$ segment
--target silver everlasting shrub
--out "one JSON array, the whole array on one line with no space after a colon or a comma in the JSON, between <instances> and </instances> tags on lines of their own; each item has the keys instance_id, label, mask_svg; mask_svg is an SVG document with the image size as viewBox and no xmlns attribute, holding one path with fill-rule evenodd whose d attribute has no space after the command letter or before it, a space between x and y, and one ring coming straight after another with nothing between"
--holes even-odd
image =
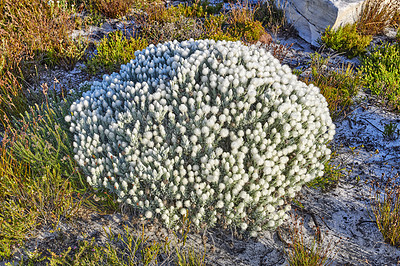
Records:
<instances>
[{"instance_id":1,"label":"silver everlasting shrub","mask_svg":"<svg viewBox=\"0 0 400 266\"><path fill-rule=\"evenodd\" d=\"M74 134L74 150L76 160L86 173L89 184L97 188L105 188L117 194L120 201L133 206L149 219L157 217L169 227L176 226L181 217L187 213L194 224L199 226L204 223L211 226L219 222L226 225L232 224L255 235L262 229L272 229L282 224L290 207L284 201L289 197L294 197L303 184L323 175L324 163L329 159L331 151L326 145L334 137L335 128L330 117L326 101L317 87L299 82L288 66L283 65L262 47L244 45L240 42L231 42L207 40L188 40L180 43L176 41L153 45L135 54L136 58L126 65L122 65L120 73L104 76L102 82L95 82L88 92L70 106L71 115L65 118Z\"/></svg>"}]
</instances>

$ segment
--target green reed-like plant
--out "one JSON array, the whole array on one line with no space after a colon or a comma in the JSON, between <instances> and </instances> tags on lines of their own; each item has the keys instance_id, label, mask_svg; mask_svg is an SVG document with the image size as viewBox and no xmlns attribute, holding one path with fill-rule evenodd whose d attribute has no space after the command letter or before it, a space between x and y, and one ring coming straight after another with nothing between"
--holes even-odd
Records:
<instances>
[{"instance_id":1,"label":"green reed-like plant","mask_svg":"<svg viewBox=\"0 0 400 266\"><path fill-rule=\"evenodd\" d=\"M191 5L183 5L181 4L177 6L182 10L182 14L187 17L194 17L201 18L205 17L210 14L217 14L221 12L223 7L223 3L218 3L214 5L210 5L209 1L207 0L203 1L197 0Z\"/></svg>"},{"instance_id":2,"label":"green reed-like plant","mask_svg":"<svg viewBox=\"0 0 400 266\"><path fill-rule=\"evenodd\" d=\"M3 124L13 116L17 116L27 110L29 104L27 99L28 95L28 85L36 84L38 77L38 69L44 68L44 64L53 66L58 65L69 69L73 68L76 62L82 58L85 47L85 40L81 39L76 41L72 40L70 36L71 31L76 27L71 17L71 13L60 4L51 4L46 1L36 0L4 0L1 1L2 15L0 23L0 122Z\"/></svg>"},{"instance_id":3,"label":"green reed-like plant","mask_svg":"<svg viewBox=\"0 0 400 266\"><path fill-rule=\"evenodd\" d=\"M288 244L290 249L287 253L288 261L289 265L294 266L313 266L330 265L330 260L329 258L332 252L331 242L324 246L321 240L318 236L319 228L316 229L316 235L310 240L306 240L305 235L301 227L302 227L303 222L297 223L296 221L289 230L290 240Z\"/></svg>"},{"instance_id":4,"label":"green reed-like plant","mask_svg":"<svg viewBox=\"0 0 400 266\"><path fill-rule=\"evenodd\" d=\"M400 247L400 192L399 173L386 177L383 173L381 180L373 180L371 188L371 199L370 203L373 215L374 215L377 226L379 230L382 234L385 241L386 242L394 246Z\"/></svg>"},{"instance_id":5,"label":"green reed-like plant","mask_svg":"<svg viewBox=\"0 0 400 266\"><path fill-rule=\"evenodd\" d=\"M66 45L62 41L56 46L50 48L47 52L44 60L50 65L48 66L53 66L57 65L62 67L67 70L71 70L75 67L76 63L84 58L85 52L88 45L87 39L79 38L75 40L65 40L70 44Z\"/></svg>"},{"instance_id":6,"label":"green reed-like plant","mask_svg":"<svg viewBox=\"0 0 400 266\"><path fill-rule=\"evenodd\" d=\"M20 82L16 76L11 71L7 70L1 71L0 69L0 121L4 128L8 120L12 119L12 117L17 115L25 111L28 107L28 101L25 94L24 95L24 90Z\"/></svg>"},{"instance_id":7,"label":"green reed-like plant","mask_svg":"<svg viewBox=\"0 0 400 266\"><path fill-rule=\"evenodd\" d=\"M398 137L400 137L400 129L397 128L397 124L391 122L389 123L384 125L383 137L389 140L394 140Z\"/></svg>"},{"instance_id":8,"label":"green reed-like plant","mask_svg":"<svg viewBox=\"0 0 400 266\"><path fill-rule=\"evenodd\" d=\"M81 201L75 200L74 193L86 185L81 181L82 177L71 156L72 152L68 141L70 137L62 118L66 115L67 109L62 107L51 109L47 105L33 107L19 120L14 120L7 125L1 148L0 159L0 197L1 201L0 208L0 238L6 240L0 243L0 253L10 253L10 245L21 244L31 230L42 224L55 224L61 216L70 217L80 207Z\"/></svg>"},{"instance_id":9,"label":"green reed-like plant","mask_svg":"<svg viewBox=\"0 0 400 266\"><path fill-rule=\"evenodd\" d=\"M204 23L203 38L206 39L206 38L215 40L216 41L220 40L233 41L237 41L241 38L238 36L233 36L229 34L226 30L228 17L226 16L228 15L219 14L221 15L211 15L205 18Z\"/></svg>"}]
</instances>

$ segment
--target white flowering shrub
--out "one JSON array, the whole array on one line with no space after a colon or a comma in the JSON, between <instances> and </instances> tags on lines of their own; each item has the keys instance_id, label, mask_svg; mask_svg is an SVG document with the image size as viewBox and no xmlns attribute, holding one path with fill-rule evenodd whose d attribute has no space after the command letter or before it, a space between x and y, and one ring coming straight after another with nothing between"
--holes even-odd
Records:
<instances>
[{"instance_id":1,"label":"white flowering shrub","mask_svg":"<svg viewBox=\"0 0 400 266\"><path fill-rule=\"evenodd\" d=\"M274 228L282 223L290 206L285 204L285 197L293 197L303 184L323 174L324 163L331 156L327 144L334 136L334 126L330 117L326 101L317 87L300 82L287 66L281 66L278 60L261 47L244 45L240 42L216 42L212 40L192 40L179 43L175 41L157 45L151 45L143 51L137 51L135 60L122 66L119 74L105 75L102 82L95 82L89 91L69 107L72 115L65 118L71 124L70 130L74 133L74 145L75 159L87 174L87 180L92 186L106 188L118 195L119 200L133 206L142 212L146 218L158 217L168 226L175 226L182 216L188 213L191 220L196 226L205 223L211 226L218 222L235 225L254 234L264 228Z\"/></svg>"}]
</instances>

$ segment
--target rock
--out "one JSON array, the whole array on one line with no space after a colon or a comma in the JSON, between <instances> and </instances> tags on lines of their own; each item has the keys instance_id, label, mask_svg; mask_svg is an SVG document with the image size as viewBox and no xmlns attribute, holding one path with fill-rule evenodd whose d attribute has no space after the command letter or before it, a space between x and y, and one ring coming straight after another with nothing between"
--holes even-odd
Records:
<instances>
[{"instance_id":1,"label":"rock","mask_svg":"<svg viewBox=\"0 0 400 266\"><path fill-rule=\"evenodd\" d=\"M276 0L276 3L285 10L286 16L298 31L300 37L313 45L318 46L317 40L320 38L321 33L325 30L327 26L331 26L331 28L335 29L343 25L355 22L361 12L364 0Z\"/></svg>"}]
</instances>

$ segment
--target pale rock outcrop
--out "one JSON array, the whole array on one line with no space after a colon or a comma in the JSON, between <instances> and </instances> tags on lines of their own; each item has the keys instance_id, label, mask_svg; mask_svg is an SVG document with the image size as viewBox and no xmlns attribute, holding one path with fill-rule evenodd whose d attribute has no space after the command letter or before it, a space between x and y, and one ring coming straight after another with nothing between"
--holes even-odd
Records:
<instances>
[{"instance_id":1,"label":"pale rock outcrop","mask_svg":"<svg viewBox=\"0 0 400 266\"><path fill-rule=\"evenodd\" d=\"M331 26L334 29L346 24L355 22L361 13L362 7L364 0L276 0L277 5L285 10L288 19L298 31L301 38L314 45L318 45L317 41L320 37L321 34L327 26Z\"/></svg>"}]
</instances>

